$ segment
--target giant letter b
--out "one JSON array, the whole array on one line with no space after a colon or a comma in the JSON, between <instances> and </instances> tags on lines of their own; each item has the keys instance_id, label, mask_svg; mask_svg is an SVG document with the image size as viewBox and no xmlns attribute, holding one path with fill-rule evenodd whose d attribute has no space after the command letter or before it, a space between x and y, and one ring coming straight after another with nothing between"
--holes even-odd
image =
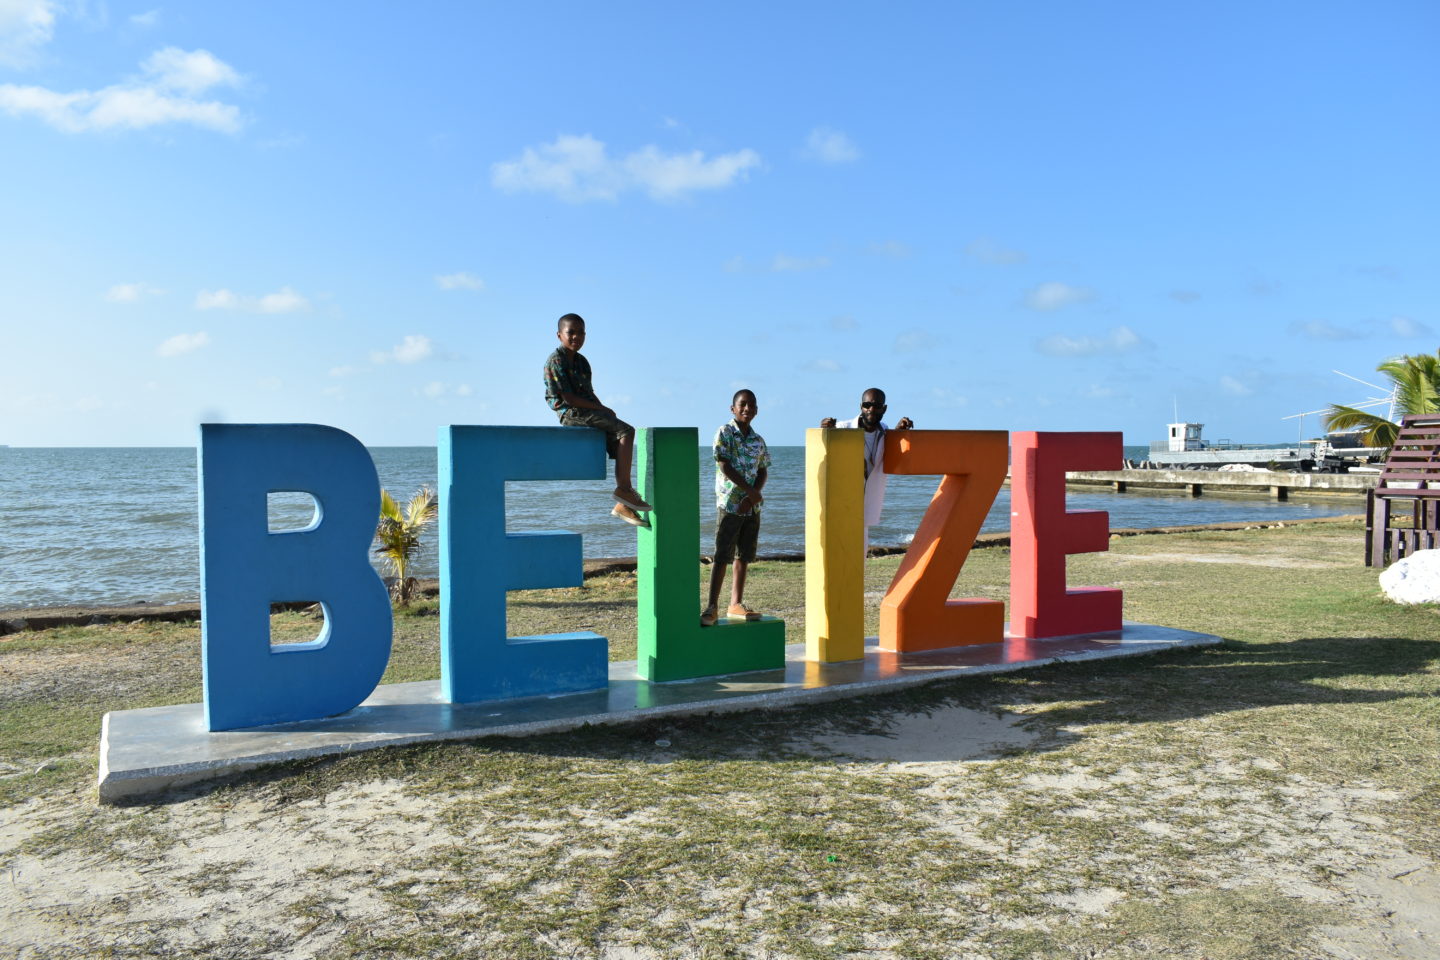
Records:
<instances>
[{"instance_id":1,"label":"giant letter b","mask_svg":"<svg viewBox=\"0 0 1440 960\"><path fill-rule=\"evenodd\" d=\"M389 659L392 623L389 595L367 559L379 512L379 483L373 463L360 441L336 428L314 425L228 425L202 424L199 457L202 636L205 710L208 728L213 731L319 718L345 712L360 704L378 684ZM274 647L270 643L269 615L272 602L320 601L326 623L315 641ZM304 531L268 532L268 493L307 492L317 503L316 521Z\"/></svg>"}]
</instances>

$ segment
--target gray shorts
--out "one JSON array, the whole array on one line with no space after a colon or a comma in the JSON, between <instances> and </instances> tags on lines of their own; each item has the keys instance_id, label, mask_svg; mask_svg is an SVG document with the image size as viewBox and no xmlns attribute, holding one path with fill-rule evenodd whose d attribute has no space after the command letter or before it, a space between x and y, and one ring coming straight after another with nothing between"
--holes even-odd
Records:
<instances>
[{"instance_id":1,"label":"gray shorts","mask_svg":"<svg viewBox=\"0 0 1440 960\"><path fill-rule=\"evenodd\" d=\"M732 514L720 509L717 514L714 564L727 565L737 558L746 563L753 562L756 557L761 515L756 511L746 515Z\"/></svg>"},{"instance_id":2,"label":"gray shorts","mask_svg":"<svg viewBox=\"0 0 1440 960\"><path fill-rule=\"evenodd\" d=\"M599 410L592 409L570 408L559 412L560 424L566 426L582 426L600 430L606 434L606 449L608 457L612 460L616 458L619 439L625 436L633 436L634 428L623 420Z\"/></svg>"}]
</instances>

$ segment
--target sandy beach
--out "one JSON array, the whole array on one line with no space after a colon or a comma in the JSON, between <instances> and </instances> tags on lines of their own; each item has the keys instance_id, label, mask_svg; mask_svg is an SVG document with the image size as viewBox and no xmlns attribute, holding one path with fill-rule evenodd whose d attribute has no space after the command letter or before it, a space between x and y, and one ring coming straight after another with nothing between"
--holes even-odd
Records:
<instances>
[{"instance_id":1,"label":"sandy beach","mask_svg":"<svg viewBox=\"0 0 1440 960\"><path fill-rule=\"evenodd\" d=\"M102 710L187 697L198 682L194 626L136 621L23 632L3 640L5 805L0 811L0 944L17 957L166 956L1028 957L1101 956L1422 958L1440 951L1440 832L1435 815L1440 779L1440 623L1434 610L1388 605L1359 561L1360 527L1353 522L1115 538L1108 554L1071 558L1072 577L1126 589L1127 617L1222 634L1222 647L1130 661L1067 665L789 711L681 719L521 740L491 740L287 765L130 807L100 807L94 800L94 736ZM512 601L512 626L555 628L555 601L611 637L616 656L624 656L630 575L615 570L572 590L538 592ZM396 658L389 681L434 671L433 607L397 617ZM794 622L804 615L800 564L757 564L756 601ZM1005 596L1005 549L975 551L959 586L968 594ZM866 591L878 601L895 559L870 560ZM304 613L278 614L278 629L307 629Z\"/></svg>"}]
</instances>

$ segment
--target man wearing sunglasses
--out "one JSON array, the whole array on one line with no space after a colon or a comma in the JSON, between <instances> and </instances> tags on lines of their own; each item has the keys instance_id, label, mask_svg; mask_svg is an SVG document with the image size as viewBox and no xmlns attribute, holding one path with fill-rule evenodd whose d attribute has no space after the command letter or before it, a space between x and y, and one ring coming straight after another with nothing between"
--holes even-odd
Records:
<instances>
[{"instance_id":1,"label":"man wearing sunglasses","mask_svg":"<svg viewBox=\"0 0 1440 960\"><path fill-rule=\"evenodd\" d=\"M862 428L865 432L865 544L867 554L869 547L869 528L879 523L883 506L886 483L886 475L883 468L885 435L890 427L882 421L887 408L885 392L877 388L870 388L862 394L859 417L837 421L834 417L823 418L819 423L822 428ZM914 428L909 417L902 417L893 429L901 430Z\"/></svg>"}]
</instances>

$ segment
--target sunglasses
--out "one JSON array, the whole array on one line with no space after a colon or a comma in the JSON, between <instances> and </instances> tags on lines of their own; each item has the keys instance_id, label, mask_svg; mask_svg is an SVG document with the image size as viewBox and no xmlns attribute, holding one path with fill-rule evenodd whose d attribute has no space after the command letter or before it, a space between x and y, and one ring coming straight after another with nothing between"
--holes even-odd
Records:
<instances>
[{"instance_id":1,"label":"sunglasses","mask_svg":"<svg viewBox=\"0 0 1440 960\"><path fill-rule=\"evenodd\" d=\"M861 404L862 409L868 409L876 407L885 407L884 402L870 401L863 401Z\"/></svg>"}]
</instances>

